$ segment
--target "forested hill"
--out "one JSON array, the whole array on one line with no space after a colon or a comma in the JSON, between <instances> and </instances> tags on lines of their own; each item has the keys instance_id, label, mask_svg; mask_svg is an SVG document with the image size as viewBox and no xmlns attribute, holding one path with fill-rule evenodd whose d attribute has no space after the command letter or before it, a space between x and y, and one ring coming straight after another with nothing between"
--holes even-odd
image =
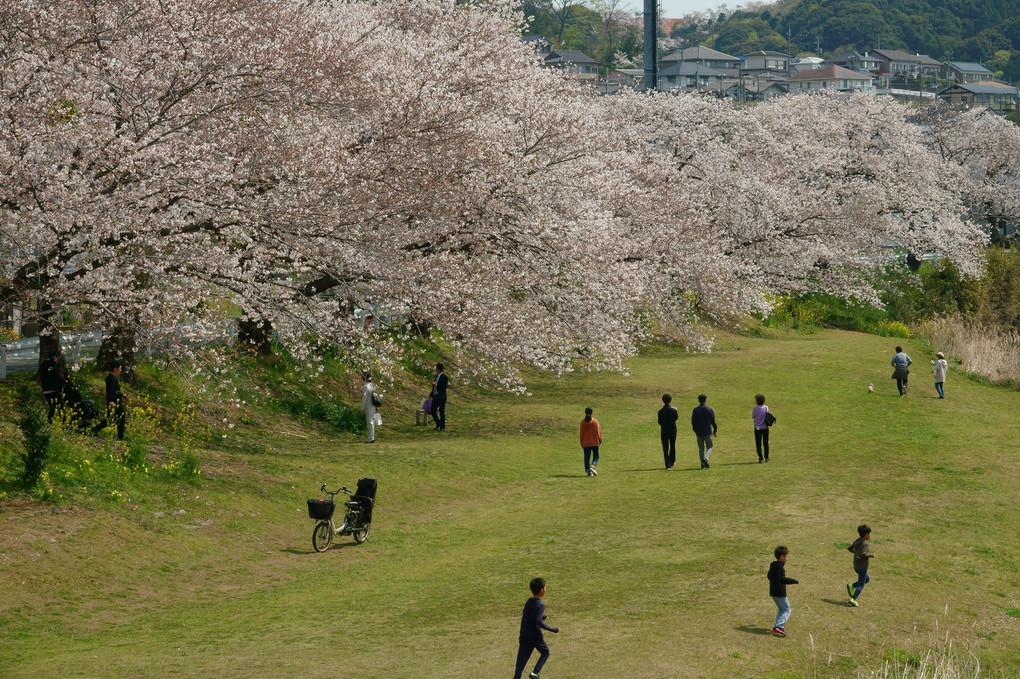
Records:
<instances>
[{"instance_id":1,"label":"forested hill","mask_svg":"<svg viewBox=\"0 0 1020 679\"><path fill-rule=\"evenodd\" d=\"M683 45L704 44L726 53L740 55L761 49L782 51L797 54L822 52L823 56L855 49L862 52L868 49L883 48L923 53L940 60L980 62L1006 79L1020 80L1020 0L788 0L747 10L696 17L690 22L677 21L670 36L681 40Z\"/></svg>"}]
</instances>

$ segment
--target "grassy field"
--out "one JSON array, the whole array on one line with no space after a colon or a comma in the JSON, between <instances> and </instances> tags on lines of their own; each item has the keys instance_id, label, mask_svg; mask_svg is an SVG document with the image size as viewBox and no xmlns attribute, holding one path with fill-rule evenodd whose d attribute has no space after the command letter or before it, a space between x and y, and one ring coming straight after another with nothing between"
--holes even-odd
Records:
<instances>
[{"instance_id":1,"label":"grassy field","mask_svg":"<svg viewBox=\"0 0 1020 679\"><path fill-rule=\"evenodd\" d=\"M896 340L849 333L825 332L777 339L726 337L710 356L656 346L628 364L629 374L590 374L536 380L529 398L467 393L452 386L446 434L413 427L413 411L388 409L374 446L280 417L261 420L244 447L202 452L203 480L196 485L151 482L118 501L81 496L71 505L48 506L13 499L0 504L0 677L241 677L484 678L512 676L519 621L530 577L548 579L547 611L562 633L546 636L553 651L542 678L760 677L773 679L867 676L892 658L909 659L946 636L977 654L990 676L1020 676L1020 395L949 374L944 402L936 399L924 355L905 341L916 362L909 398L897 398L888 363ZM305 502L323 482L352 485L362 475L380 479L373 534L363 546L341 537L326 554L313 553ZM768 634L775 612L764 578L776 544L788 545L793 613L785 640ZM709 470L699 471L694 436L684 424L699 392L708 394L721 428ZM856 609L847 606L845 584L855 579L847 546L862 521L873 527L871 580ZM593 405L605 436L599 478L585 478L576 429L585 405ZM677 468L663 471L655 413L668 390L681 413ZM763 392L779 421L772 430L772 462L757 465L750 414L755 393Z\"/></svg>"}]
</instances>

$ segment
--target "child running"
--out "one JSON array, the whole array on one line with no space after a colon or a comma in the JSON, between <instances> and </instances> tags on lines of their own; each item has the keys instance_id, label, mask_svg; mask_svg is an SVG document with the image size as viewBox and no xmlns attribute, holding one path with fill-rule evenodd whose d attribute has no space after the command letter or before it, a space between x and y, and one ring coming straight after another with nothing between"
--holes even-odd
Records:
<instances>
[{"instance_id":1,"label":"child running","mask_svg":"<svg viewBox=\"0 0 1020 679\"><path fill-rule=\"evenodd\" d=\"M865 524L858 527L859 538L847 548L854 554L853 566L858 578L854 584L847 584L847 590L850 596L849 605L855 607L859 606L858 599L864 587L870 580L868 573L869 560L875 556L870 551L871 528Z\"/></svg>"},{"instance_id":2,"label":"child running","mask_svg":"<svg viewBox=\"0 0 1020 679\"><path fill-rule=\"evenodd\" d=\"M541 600L546 592L546 584L544 578L534 578L530 583L530 588L533 596L527 600L523 610L520 629L519 646L514 679L521 679L526 665L533 651L538 649L540 656L532 672L528 675L530 679L539 679L539 673L547 660L550 652L544 638L542 630L547 630L553 633L559 633L559 628L549 626L545 622L546 618L544 605Z\"/></svg>"},{"instance_id":3,"label":"child running","mask_svg":"<svg viewBox=\"0 0 1020 679\"><path fill-rule=\"evenodd\" d=\"M773 634L783 637L787 636L784 626L791 614L791 609L787 595L786 586L790 584L798 584L798 580L785 576L785 564L787 560L789 551L786 546L777 546L774 551L775 559L770 565L768 576L770 593L778 609L774 626L771 630Z\"/></svg>"}]
</instances>

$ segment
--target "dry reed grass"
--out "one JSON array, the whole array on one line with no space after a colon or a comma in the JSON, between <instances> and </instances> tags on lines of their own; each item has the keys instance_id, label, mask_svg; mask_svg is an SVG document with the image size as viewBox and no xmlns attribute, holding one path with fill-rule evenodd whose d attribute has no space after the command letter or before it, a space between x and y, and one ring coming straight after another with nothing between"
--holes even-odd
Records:
<instances>
[{"instance_id":1,"label":"dry reed grass","mask_svg":"<svg viewBox=\"0 0 1020 679\"><path fill-rule=\"evenodd\" d=\"M963 653L954 652L952 643L947 639L943 642L937 643L921 654L909 656L899 660L886 662L881 670L871 675L873 679L979 679L988 674L983 674L978 657L968 649Z\"/></svg>"},{"instance_id":2,"label":"dry reed grass","mask_svg":"<svg viewBox=\"0 0 1020 679\"><path fill-rule=\"evenodd\" d=\"M932 347L958 359L966 372L985 378L996 384L1020 388L1020 333L1012 329L967 322L957 318L950 317L924 322L918 332L931 343Z\"/></svg>"}]
</instances>

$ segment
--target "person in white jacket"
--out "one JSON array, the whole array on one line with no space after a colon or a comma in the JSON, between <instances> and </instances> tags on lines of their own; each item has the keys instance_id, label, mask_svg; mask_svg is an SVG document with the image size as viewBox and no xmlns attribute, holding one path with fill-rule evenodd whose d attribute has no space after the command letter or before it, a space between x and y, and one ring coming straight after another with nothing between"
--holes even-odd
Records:
<instances>
[{"instance_id":1,"label":"person in white jacket","mask_svg":"<svg viewBox=\"0 0 1020 679\"><path fill-rule=\"evenodd\" d=\"M361 397L360 411L366 416L366 443L375 443L375 431L377 412L377 406L374 405L373 398L375 395L375 386L372 381L370 372L366 371L363 374L364 383L361 389L362 399Z\"/></svg>"},{"instance_id":2,"label":"person in white jacket","mask_svg":"<svg viewBox=\"0 0 1020 679\"><path fill-rule=\"evenodd\" d=\"M933 374L935 382L935 388L940 399L944 399L944 384L948 371L948 365L942 352L936 352L936 360L932 360L933 366Z\"/></svg>"}]
</instances>

